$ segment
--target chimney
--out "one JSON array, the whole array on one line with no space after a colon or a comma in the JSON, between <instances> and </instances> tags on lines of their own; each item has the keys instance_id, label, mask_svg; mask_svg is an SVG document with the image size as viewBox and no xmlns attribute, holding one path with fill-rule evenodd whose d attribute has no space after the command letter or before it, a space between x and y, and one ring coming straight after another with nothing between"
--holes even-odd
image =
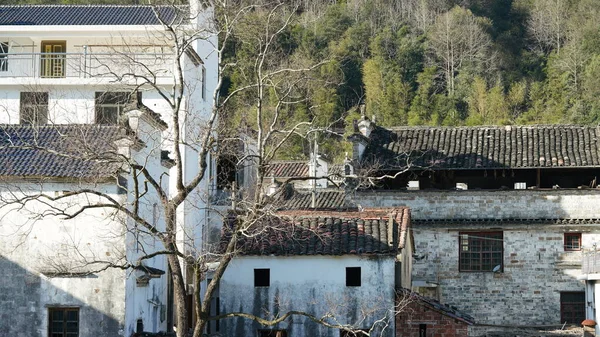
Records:
<instances>
[{"instance_id":1,"label":"chimney","mask_svg":"<svg viewBox=\"0 0 600 337\"><path fill-rule=\"evenodd\" d=\"M358 128L361 134L364 136L368 138L373 130L374 126L374 122L373 124L367 117L363 115L360 120L358 124Z\"/></svg>"}]
</instances>

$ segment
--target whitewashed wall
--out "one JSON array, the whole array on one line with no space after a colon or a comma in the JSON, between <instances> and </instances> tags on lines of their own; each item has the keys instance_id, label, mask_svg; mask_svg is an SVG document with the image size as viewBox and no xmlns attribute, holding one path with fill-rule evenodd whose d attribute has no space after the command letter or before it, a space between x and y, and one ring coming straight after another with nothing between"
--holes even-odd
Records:
<instances>
[{"instance_id":1,"label":"whitewashed wall","mask_svg":"<svg viewBox=\"0 0 600 337\"><path fill-rule=\"evenodd\" d=\"M262 316L294 310L305 311L318 317L328 314L334 314L338 324L355 324L362 328L369 328L374 321L390 315L394 302L394 257L363 258L356 256L298 256L294 257L258 256L256 257L236 257L227 268L220 284L220 303L221 313L234 312L247 312ZM279 324L276 328L288 330L288 336L293 337L308 336L339 337L339 330L327 328L299 316ZM266 328L242 318L228 318L220 322L222 336L256 336L256 330ZM270 268L270 287L254 287L254 268ZM346 267L361 267L361 287L346 287ZM393 320L384 332L382 336L393 336Z\"/></svg>"}]
</instances>

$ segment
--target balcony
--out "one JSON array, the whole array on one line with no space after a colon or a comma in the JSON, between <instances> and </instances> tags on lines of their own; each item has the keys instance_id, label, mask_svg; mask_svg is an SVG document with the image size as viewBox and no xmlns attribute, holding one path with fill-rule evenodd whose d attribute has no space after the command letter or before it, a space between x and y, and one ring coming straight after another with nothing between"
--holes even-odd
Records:
<instances>
[{"instance_id":1,"label":"balcony","mask_svg":"<svg viewBox=\"0 0 600 337\"><path fill-rule=\"evenodd\" d=\"M594 250L590 250L592 251L587 251L583 252L582 274L593 274L600 273L600 251Z\"/></svg>"},{"instance_id":2,"label":"balcony","mask_svg":"<svg viewBox=\"0 0 600 337\"><path fill-rule=\"evenodd\" d=\"M128 80L142 76L151 81L159 79L173 79L175 60L173 53L84 53L18 53L0 54L0 79L26 78L41 79L107 78L113 81Z\"/></svg>"}]
</instances>

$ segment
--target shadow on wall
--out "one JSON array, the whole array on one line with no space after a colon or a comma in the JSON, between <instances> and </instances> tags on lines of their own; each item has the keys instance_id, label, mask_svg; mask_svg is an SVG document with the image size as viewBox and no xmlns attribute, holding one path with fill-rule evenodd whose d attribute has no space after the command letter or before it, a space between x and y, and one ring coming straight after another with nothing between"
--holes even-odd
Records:
<instances>
[{"instance_id":1,"label":"shadow on wall","mask_svg":"<svg viewBox=\"0 0 600 337\"><path fill-rule=\"evenodd\" d=\"M7 257L0 255L0 269L2 273L2 280L0 284L0 336L24 337L29 336L48 336L50 329L62 335L67 332L77 331L80 336L101 336L112 337L119 336L119 331L122 323L107 313L101 312L86 304L86 300L74 296L52 285L49 279L36 272L30 271L11 261ZM110 295L101 293L90 285L89 290L89 297L100 297L99 301L111 301ZM60 299L60 303L43 303L43 297ZM99 276L91 275L86 278L96 278ZM90 282L77 282L84 285Z\"/></svg>"}]
</instances>

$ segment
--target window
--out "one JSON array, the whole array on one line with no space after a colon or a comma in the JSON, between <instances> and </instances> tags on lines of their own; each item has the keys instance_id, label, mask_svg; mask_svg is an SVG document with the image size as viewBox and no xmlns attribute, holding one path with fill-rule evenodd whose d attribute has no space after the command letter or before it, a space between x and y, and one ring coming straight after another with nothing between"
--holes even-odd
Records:
<instances>
[{"instance_id":1,"label":"window","mask_svg":"<svg viewBox=\"0 0 600 337\"><path fill-rule=\"evenodd\" d=\"M459 233L459 271L466 271L498 272L503 270L503 232L470 232L468 233Z\"/></svg>"},{"instance_id":2,"label":"window","mask_svg":"<svg viewBox=\"0 0 600 337\"><path fill-rule=\"evenodd\" d=\"M201 82L202 80L201 95L202 99L205 100L206 98L206 87L207 89L206 82L206 69L203 65L201 68Z\"/></svg>"},{"instance_id":3,"label":"window","mask_svg":"<svg viewBox=\"0 0 600 337\"><path fill-rule=\"evenodd\" d=\"M8 42L0 42L0 71L8 71L8 59L9 47Z\"/></svg>"},{"instance_id":4,"label":"window","mask_svg":"<svg viewBox=\"0 0 600 337\"><path fill-rule=\"evenodd\" d=\"M79 336L79 308L48 308L49 316L48 337L75 337Z\"/></svg>"},{"instance_id":5,"label":"window","mask_svg":"<svg viewBox=\"0 0 600 337\"><path fill-rule=\"evenodd\" d=\"M269 287L270 285L270 269L254 269L254 281L255 287Z\"/></svg>"},{"instance_id":6,"label":"window","mask_svg":"<svg viewBox=\"0 0 600 337\"><path fill-rule=\"evenodd\" d=\"M130 103L134 102L136 98L138 102L141 102L141 92L137 92L136 96L130 92L96 92L95 97L95 118L96 124L117 125L121 116L123 115L125 107Z\"/></svg>"},{"instance_id":7,"label":"window","mask_svg":"<svg viewBox=\"0 0 600 337\"><path fill-rule=\"evenodd\" d=\"M65 77L66 45L66 41L41 41L41 63L40 67L41 73L41 77L48 78L61 78Z\"/></svg>"},{"instance_id":8,"label":"window","mask_svg":"<svg viewBox=\"0 0 600 337\"><path fill-rule=\"evenodd\" d=\"M361 268L359 267L347 267L346 270L346 286L358 287L361 286Z\"/></svg>"},{"instance_id":9,"label":"window","mask_svg":"<svg viewBox=\"0 0 600 337\"><path fill-rule=\"evenodd\" d=\"M564 251L580 251L581 249L581 233L564 233Z\"/></svg>"},{"instance_id":10,"label":"window","mask_svg":"<svg viewBox=\"0 0 600 337\"><path fill-rule=\"evenodd\" d=\"M579 325L585 318L585 292L561 292L560 295L561 321L561 323L575 324Z\"/></svg>"},{"instance_id":11,"label":"window","mask_svg":"<svg viewBox=\"0 0 600 337\"><path fill-rule=\"evenodd\" d=\"M287 331L285 330L279 330L271 329L269 330L258 330L258 337L287 337Z\"/></svg>"},{"instance_id":12,"label":"window","mask_svg":"<svg viewBox=\"0 0 600 337\"><path fill-rule=\"evenodd\" d=\"M48 118L48 92L20 92L20 124L47 124Z\"/></svg>"}]
</instances>

